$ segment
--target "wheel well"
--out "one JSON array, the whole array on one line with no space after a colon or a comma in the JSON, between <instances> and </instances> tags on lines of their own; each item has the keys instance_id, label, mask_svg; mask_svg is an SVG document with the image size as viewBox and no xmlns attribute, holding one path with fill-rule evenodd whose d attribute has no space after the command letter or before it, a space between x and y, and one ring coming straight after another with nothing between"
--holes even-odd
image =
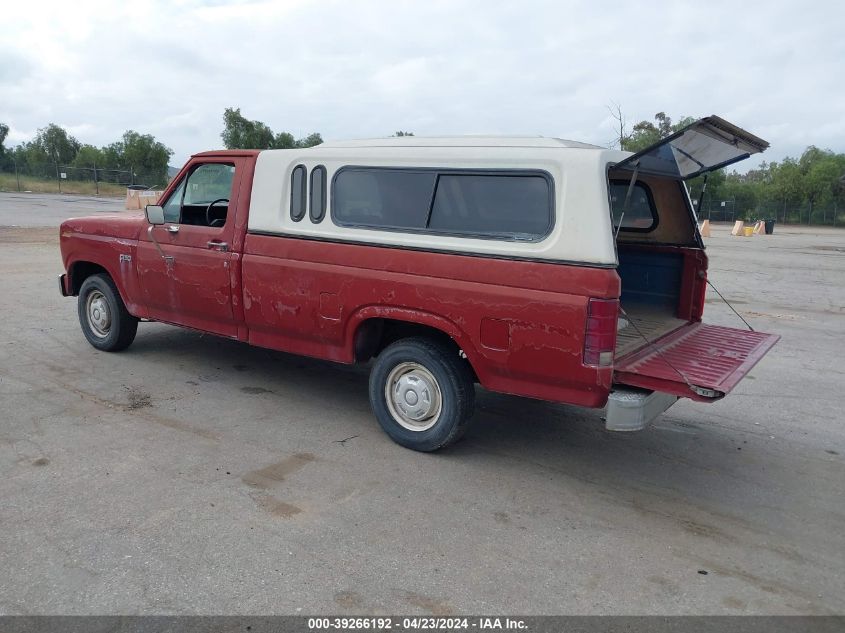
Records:
<instances>
[{"instance_id":1,"label":"wheel well","mask_svg":"<svg viewBox=\"0 0 845 633\"><path fill-rule=\"evenodd\" d=\"M357 328L354 342L355 362L364 362L376 356L389 345L403 338L416 337L422 337L440 341L453 348L456 354L462 351L456 341L448 334L434 327L417 323L385 318L373 318L363 321ZM478 379L471 365L467 360L475 378Z\"/></svg>"},{"instance_id":2,"label":"wheel well","mask_svg":"<svg viewBox=\"0 0 845 633\"><path fill-rule=\"evenodd\" d=\"M103 267L91 262L81 261L73 264L69 271L69 275L71 283L71 291L74 296L78 295L82 285L85 280L92 275L104 273L108 275L108 271Z\"/></svg>"}]
</instances>

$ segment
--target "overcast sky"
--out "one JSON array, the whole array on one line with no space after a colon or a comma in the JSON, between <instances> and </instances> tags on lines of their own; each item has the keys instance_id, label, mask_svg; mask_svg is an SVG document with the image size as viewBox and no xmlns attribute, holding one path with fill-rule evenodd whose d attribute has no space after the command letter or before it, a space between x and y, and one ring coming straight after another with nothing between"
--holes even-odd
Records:
<instances>
[{"instance_id":1,"label":"overcast sky","mask_svg":"<svg viewBox=\"0 0 845 633\"><path fill-rule=\"evenodd\" d=\"M608 145L615 135L607 105L618 102L631 123L664 111L672 117L718 114L771 142L766 160L798 155L809 144L845 152L845 3L833 1L793 2L628 2L438 1L277 0L273 2L173 1L114 2L11 0L3 3L0 31L0 121L11 126L7 146L29 139L50 121L62 125L82 142L101 145L117 140L126 128L152 134L175 151L170 164L181 165L191 153L221 147L222 112L228 106L240 107L244 115L300 137L317 130L326 140L382 136L404 129L418 134L539 134Z\"/></svg>"}]
</instances>

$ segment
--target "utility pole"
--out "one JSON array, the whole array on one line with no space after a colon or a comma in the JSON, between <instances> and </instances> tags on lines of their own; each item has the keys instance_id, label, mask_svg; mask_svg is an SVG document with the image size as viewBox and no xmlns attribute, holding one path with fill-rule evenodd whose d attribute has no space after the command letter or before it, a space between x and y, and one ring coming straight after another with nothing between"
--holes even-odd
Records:
<instances>
[{"instance_id":1,"label":"utility pole","mask_svg":"<svg viewBox=\"0 0 845 633\"><path fill-rule=\"evenodd\" d=\"M15 172L17 185L17 191L20 192L21 190L20 184L20 180L17 163L16 157L13 156L13 160L15 168Z\"/></svg>"},{"instance_id":2,"label":"utility pole","mask_svg":"<svg viewBox=\"0 0 845 633\"><path fill-rule=\"evenodd\" d=\"M60 194L62 193L61 188L61 180L59 171L59 167L57 162L55 162L56 174L58 185L58 190Z\"/></svg>"},{"instance_id":3,"label":"utility pole","mask_svg":"<svg viewBox=\"0 0 845 633\"><path fill-rule=\"evenodd\" d=\"M94 176L96 195L99 195L99 189L97 172L96 163L94 160L93 163Z\"/></svg>"}]
</instances>

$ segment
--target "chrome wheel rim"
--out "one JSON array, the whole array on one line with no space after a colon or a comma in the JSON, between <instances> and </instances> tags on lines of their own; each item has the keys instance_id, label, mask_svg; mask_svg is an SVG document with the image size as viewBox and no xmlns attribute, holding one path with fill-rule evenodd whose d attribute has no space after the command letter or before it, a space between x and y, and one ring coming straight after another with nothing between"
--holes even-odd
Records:
<instances>
[{"instance_id":1,"label":"chrome wheel rim","mask_svg":"<svg viewBox=\"0 0 845 633\"><path fill-rule=\"evenodd\" d=\"M416 362L403 362L394 367L388 376L385 386L385 398L389 411L396 422L406 429L417 432L428 430L436 424L442 411L442 394L437 380L428 369Z\"/></svg>"},{"instance_id":2,"label":"chrome wheel rim","mask_svg":"<svg viewBox=\"0 0 845 633\"><path fill-rule=\"evenodd\" d=\"M93 290L88 295L86 302L86 311L87 320L91 331L97 338L104 338L108 336L111 326L111 315L108 302L104 294L98 290Z\"/></svg>"}]
</instances>

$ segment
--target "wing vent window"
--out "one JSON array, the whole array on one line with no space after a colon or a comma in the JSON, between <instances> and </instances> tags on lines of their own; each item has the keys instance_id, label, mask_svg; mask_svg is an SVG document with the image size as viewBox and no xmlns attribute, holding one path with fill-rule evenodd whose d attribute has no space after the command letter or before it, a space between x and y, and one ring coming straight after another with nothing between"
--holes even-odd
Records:
<instances>
[{"instance_id":1,"label":"wing vent window","mask_svg":"<svg viewBox=\"0 0 845 633\"><path fill-rule=\"evenodd\" d=\"M291 177L291 191L290 214L292 220L297 222L303 219L306 211L306 169L304 165L297 165L292 172Z\"/></svg>"},{"instance_id":2,"label":"wing vent window","mask_svg":"<svg viewBox=\"0 0 845 633\"><path fill-rule=\"evenodd\" d=\"M312 222L319 223L324 219L327 204L326 197L326 168L320 164L311 171L310 182L310 217Z\"/></svg>"}]
</instances>

